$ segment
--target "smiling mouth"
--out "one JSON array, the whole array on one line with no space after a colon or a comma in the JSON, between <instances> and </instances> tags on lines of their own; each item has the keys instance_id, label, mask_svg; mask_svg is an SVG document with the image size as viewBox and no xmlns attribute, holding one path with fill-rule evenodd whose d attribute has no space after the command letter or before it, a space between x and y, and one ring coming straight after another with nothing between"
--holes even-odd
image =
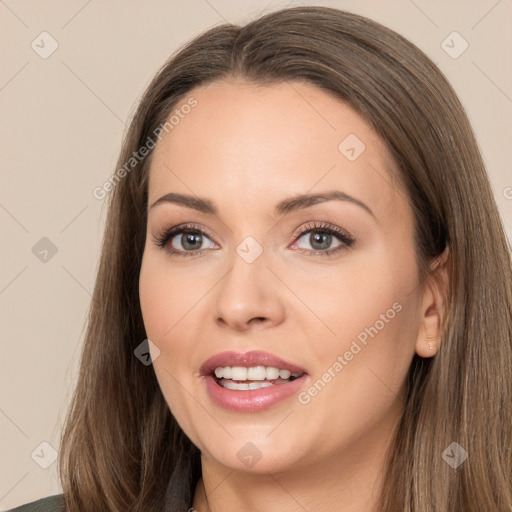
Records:
<instances>
[{"instance_id":1,"label":"smiling mouth","mask_svg":"<svg viewBox=\"0 0 512 512\"><path fill-rule=\"evenodd\" d=\"M249 367L236 366L232 367L218 367L212 372L212 376L217 384L221 387L229 390L242 391L255 390L268 387L290 383L304 375L304 372L294 373L286 369L280 369L276 367L255 366Z\"/></svg>"}]
</instances>

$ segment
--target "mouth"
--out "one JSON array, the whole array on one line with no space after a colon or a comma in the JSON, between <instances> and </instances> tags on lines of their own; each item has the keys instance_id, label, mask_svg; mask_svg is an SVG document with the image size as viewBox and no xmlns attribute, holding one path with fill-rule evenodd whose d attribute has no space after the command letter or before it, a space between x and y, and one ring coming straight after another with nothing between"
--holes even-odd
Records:
<instances>
[{"instance_id":1,"label":"mouth","mask_svg":"<svg viewBox=\"0 0 512 512\"><path fill-rule=\"evenodd\" d=\"M286 384L293 381L303 376L304 372L292 372L288 369L269 366L253 366L249 367L235 366L234 367L228 366L223 367L219 365L211 374L214 378L216 383L223 388L238 391L255 390L272 386Z\"/></svg>"},{"instance_id":2,"label":"mouth","mask_svg":"<svg viewBox=\"0 0 512 512\"><path fill-rule=\"evenodd\" d=\"M242 412L254 412L265 409L297 393L306 383L308 375L305 369L271 354L259 351L253 351L244 353L228 352L218 354L207 360L200 369L201 376L206 384L206 388L211 399L218 405L226 409Z\"/></svg>"}]
</instances>

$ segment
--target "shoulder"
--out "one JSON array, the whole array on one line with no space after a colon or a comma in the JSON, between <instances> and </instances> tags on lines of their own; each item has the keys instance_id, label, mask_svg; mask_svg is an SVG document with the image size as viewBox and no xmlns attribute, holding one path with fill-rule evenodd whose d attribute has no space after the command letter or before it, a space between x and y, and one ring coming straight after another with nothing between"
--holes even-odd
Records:
<instances>
[{"instance_id":1,"label":"shoulder","mask_svg":"<svg viewBox=\"0 0 512 512\"><path fill-rule=\"evenodd\" d=\"M12 509L7 512L64 512L65 510L63 495L59 494L60 495L56 495L44 498L38 500Z\"/></svg>"}]
</instances>

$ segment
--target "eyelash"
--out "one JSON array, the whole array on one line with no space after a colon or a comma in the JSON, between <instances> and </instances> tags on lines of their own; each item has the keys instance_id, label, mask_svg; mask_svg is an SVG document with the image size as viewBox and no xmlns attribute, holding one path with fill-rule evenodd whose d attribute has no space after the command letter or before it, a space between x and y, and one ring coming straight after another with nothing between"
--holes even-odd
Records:
<instances>
[{"instance_id":1,"label":"eyelash","mask_svg":"<svg viewBox=\"0 0 512 512\"><path fill-rule=\"evenodd\" d=\"M306 234L314 232L326 233L335 237L342 243L333 249L316 250L310 249L297 249L300 251L307 254L326 256L331 256L340 251L352 247L355 241L354 237L346 231L336 226L320 222L310 222L301 228L293 234L294 242ZM194 224L182 224L168 229L164 229L162 233L156 237L152 237L153 242L161 249L165 249L168 243L175 235L182 234L186 232L199 233L206 236L211 239L210 235ZM204 249L193 251L167 250L171 255L180 257L195 256L201 254L209 249Z\"/></svg>"}]
</instances>

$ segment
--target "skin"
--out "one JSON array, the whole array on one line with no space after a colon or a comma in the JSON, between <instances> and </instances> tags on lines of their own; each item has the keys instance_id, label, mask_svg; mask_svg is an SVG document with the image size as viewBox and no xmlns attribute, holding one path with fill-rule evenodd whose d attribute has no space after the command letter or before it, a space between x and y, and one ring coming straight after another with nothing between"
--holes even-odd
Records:
<instances>
[{"instance_id":1,"label":"skin","mask_svg":"<svg viewBox=\"0 0 512 512\"><path fill-rule=\"evenodd\" d=\"M153 367L167 403L185 433L201 451L203 475L196 488L193 507L200 512L238 510L278 512L312 510L377 511L383 464L390 437L402 413L404 381L414 353L427 358L437 353L443 307L436 285L420 289L413 237L414 218L408 199L392 176L396 167L381 139L351 107L311 84L294 82L262 87L232 78L190 91L199 104L157 144L150 165L148 205L171 191L210 199L218 207L218 215L209 215L181 205L164 202L149 208L146 242L140 276L140 300L147 336L161 351ZM199 369L206 359L222 351L265 350L307 369L306 391L344 354L362 331L373 325L397 302L402 308L330 381L305 405L294 395L264 411L245 413L224 410L211 401L200 378ZM184 257L173 255L153 242L165 228L192 222L204 231L202 253ZM331 255L322 255L310 234L292 236L298 229L314 221L340 227L355 237L355 244ZM373 213L352 202L331 200L276 217L273 212L276 202L300 194L321 192L338 189L363 202ZM237 255L236 247L249 235L264 249L252 264ZM351 133L365 143L365 150L352 162L337 147ZM245 467L236 454L247 442L254 443L262 457L251 467ZM180 233L172 239L175 250L186 251ZM341 244L333 235L330 249Z\"/></svg>"}]
</instances>

